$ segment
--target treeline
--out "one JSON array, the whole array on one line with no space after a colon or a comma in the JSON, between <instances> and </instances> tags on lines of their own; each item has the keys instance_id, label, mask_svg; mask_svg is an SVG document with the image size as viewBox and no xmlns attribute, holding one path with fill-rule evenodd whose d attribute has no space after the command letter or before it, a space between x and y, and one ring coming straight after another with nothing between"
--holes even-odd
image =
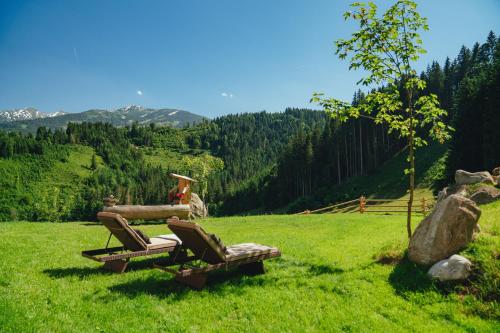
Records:
<instances>
[{"instance_id":1,"label":"treeline","mask_svg":"<svg viewBox=\"0 0 500 333\"><path fill-rule=\"evenodd\" d=\"M464 46L460 51L458 57L447 66L440 77L439 82L443 82L443 89L446 96L450 96L451 104L450 108L452 117L451 121L455 131L449 146L449 150L446 162L446 173L436 188L452 181L456 169L461 169L472 171L491 170L500 165L500 39L491 31L486 42L482 44L476 43L471 50Z\"/></svg>"},{"instance_id":2,"label":"treeline","mask_svg":"<svg viewBox=\"0 0 500 333\"><path fill-rule=\"evenodd\" d=\"M349 180L353 177L368 174L373 171L399 151L404 148L404 143L393 135L388 135L385 128L365 119L353 120L341 125L335 120L328 118L324 122L318 123L312 128L301 127L285 147L276 164L270 172L248 183L242 190L227 198L222 208L222 214L234 214L256 209L271 210L285 206L299 199L299 203L292 204L288 209L292 211L304 208L314 208L325 202L330 202L345 199L341 194L330 191L331 187ZM364 95L360 92L356 92L353 103L357 103Z\"/></svg>"},{"instance_id":3,"label":"treeline","mask_svg":"<svg viewBox=\"0 0 500 333\"><path fill-rule=\"evenodd\" d=\"M216 118L211 121L207 121L187 130L189 134L186 139L190 147L194 149L206 149L224 161L224 170L210 177L208 199L212 213L221 214L231 213L223 203L237 193L246 191L267 176L287 145L291 137L300 131L309 131L316 126L322 127L326 120L324 112L305 109L288 108L282 113L271 113L265 112L230 115Z\"/></svg>"}]
</instances>

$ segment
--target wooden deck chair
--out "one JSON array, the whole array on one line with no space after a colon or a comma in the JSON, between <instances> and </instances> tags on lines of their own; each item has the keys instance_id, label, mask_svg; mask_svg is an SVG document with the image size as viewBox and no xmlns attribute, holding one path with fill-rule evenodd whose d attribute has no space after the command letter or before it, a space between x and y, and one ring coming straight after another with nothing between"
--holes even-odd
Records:
<instances>
[{"instance_id":1,"label":"wooden deck chair","mask_svg":"<svg viewBox=\"0 0 500 333\"><path fill-rule=\"evenodd\" d=\"M196 289L202 289L206 282L208 272L220 269L228 269L238 267L244 273L252 275L264 273L264 269L263 260L281 256L280 252L277 248L251 243L246 243L229 246L224 250L220 243L216 241L217 238L208 234L197 224L192 222L180 220L176 218L172 218L168 220L168 227L181 239L183 249L189 249L194 255L194 260L181 262L176 260L173 264L180 264L179 269L175 270L155 263L155 267L174 274L177 281L185 284Z\"/></svg>"},{"instance_id":2,"label":"wooden deck chair","mask_svg":"<svg viewBox=\"0 0 500 333\"><path fill-rule=\"evenodd\" d=\"M96 216L110 232L110 234L105 248L101 249L82 251L82 256L103 263L105 268L114 272L123 273L126 269L130 258L165 253L174 254L178 258L183 258L184 251L181 246L181 242L179 238L173 234L156 236L150 238L150 244L146 243L138 234L137 232L130 227L126 219L119 214L107 212L101 212ZM115 247L108 247L110 240L113 235L121 242L123 246Z\"/></svg>"}]
</instances>

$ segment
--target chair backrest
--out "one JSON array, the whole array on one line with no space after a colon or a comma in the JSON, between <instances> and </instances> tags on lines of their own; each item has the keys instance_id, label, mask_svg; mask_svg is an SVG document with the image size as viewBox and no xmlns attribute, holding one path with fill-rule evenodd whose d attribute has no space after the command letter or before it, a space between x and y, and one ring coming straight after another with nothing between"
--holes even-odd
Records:
<instances>
[{"instance_id":1,"label":"chair backrest","mask_svg":"<svg viewBox=\"0 0 500 333\"><path fill-rule=\"evenodd\" d=\"M177 218L172 218L167 221L169 229L181 239L183 246L191 250L197 258L209 263L214 264L225 262L226 260L225 254L218 244L197 224L192 222L181 220Z\"/></svg>"},{"instance_id":2,"label":"chair backrest","mask_svg":"<svg viewBox=\"0 0 500 333\"><path fill-rule=\"evenodd\" d=\"M125 219L120 215L115 213L107 212L99 212L97 215L98 218L109 231L124 245L126 249L130 250L135 251L147 250L147 245L143 239L130 227L126 219Z\"/></svg>"}]
</instances>

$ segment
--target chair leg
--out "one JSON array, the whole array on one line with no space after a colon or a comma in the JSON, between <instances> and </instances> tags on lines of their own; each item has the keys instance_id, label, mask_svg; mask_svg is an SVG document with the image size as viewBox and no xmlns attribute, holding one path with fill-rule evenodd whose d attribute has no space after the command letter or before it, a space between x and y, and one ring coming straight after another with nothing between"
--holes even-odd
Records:
<instances>
[{"instance_id":1,"label":"chair leg","mask_svg":"<svg viewBox=\"0 0 500 333\"><path fill-rule=\"evenodd\" d=\"M200 290L205 286L207 278L207 274L205 273L201 273L203 274L193 274L186 276L176 276L176 281L183 284L187 285L195 289Z\"/></svg>"},{"instance_id":2,"label":"chair leg","mask_svg":"<svg viewBox=\"0 0 500 333\"><path fill-rule=\"evenodd\" d=\"M264 274L265 272L263 261L258 261L256 262L250 263L239 266L239 270L244 274L249 275L253 275Z\"/></svg>"},{"instance_id":3,"label":"chair leg","mask_svg":"<svg viewBox=\"0 0 500 333\"><path fill-rule=\"evenodd\" d=\"M106 269L113 272L118 273L123 273L126 269L128 265L128 260L120 259L119 260L107 261L105 262L104 267Z\"/></svg>"}]
</instances>

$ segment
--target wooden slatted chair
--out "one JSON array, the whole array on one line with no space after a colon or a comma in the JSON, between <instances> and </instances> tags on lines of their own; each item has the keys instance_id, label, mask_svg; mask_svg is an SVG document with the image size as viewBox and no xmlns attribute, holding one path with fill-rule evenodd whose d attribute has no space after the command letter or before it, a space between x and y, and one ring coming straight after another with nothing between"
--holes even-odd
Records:
<instances>
[{"instance_id":1,"label":"wooden slatted chair","mask_svg":"<svg viewBox=\"0 0 500 333\"><path fill-rule=\"evenodd\" d=\"M156 236L150 238L150 244L146 243L142 237L133 229L129 225L126 219L119 214L108 212L101 212L96 216L110 232L110 234L105 248L101 249L82 251L82 256L103 263L105 268L114 272L122 273L126 270L129 260L134 257L150 256L155 254L168 253L174 255L177 259L184 258L185 251L181 248L181 242L179 238L173 234ZM119 240L123 246L115 247L108 247L110 240L112 236Z\"/></svg>"},{"instance_id":2,"label":"wooden slatted chair","mask_svg":"<svg viewBox=\"0 0 500 333\"><path fill-rule=\"evenodd\" d=\"M180 220L177 218L172 218L167 221L169 229L181 239L183 249L189 249L194 255L194 259L190 261L178 261L174 260L174 264L181 264L177 270L157 264L154 265L155 267L174 274L177 281L185 284L196 289L202 289L206 283L207 275L208 272L220 269L228 269L238 267L244 273L252 275L265 273L264 269L263 260L282 256L278 248L251 243L246 243L229 246L225 249L216 241L216 237L213 237L205 232L198 224L192 222Z\"/></svg>"}]
</instances>

